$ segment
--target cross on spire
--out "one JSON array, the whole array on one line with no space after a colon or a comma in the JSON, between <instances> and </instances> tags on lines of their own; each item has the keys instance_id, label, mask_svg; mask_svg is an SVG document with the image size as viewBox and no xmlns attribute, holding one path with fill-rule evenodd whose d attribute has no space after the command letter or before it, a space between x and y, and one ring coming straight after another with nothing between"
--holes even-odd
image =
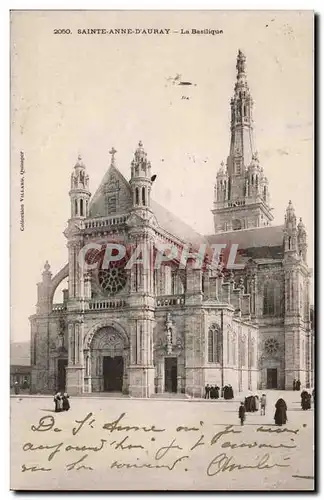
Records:
<instances>
[{"instance_id":1,"label":"cross on spire","mask_svg":"<svg viewBox=\"0 0 324 500\"><path fill-rule=\"evenodd\" d=\"M115 155L117 152L117 151L113 146L109 152L110 156L111 154L111 165L115 165Z\"/></svg>"}]
</instances>

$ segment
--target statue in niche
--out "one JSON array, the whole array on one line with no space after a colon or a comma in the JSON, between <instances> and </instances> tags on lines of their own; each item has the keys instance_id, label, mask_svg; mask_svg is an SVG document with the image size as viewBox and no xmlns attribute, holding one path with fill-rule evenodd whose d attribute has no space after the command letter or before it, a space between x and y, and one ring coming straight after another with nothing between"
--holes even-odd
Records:
<instances>
[{"instance_id":1,"label":"statue in niche","mask_svg":"<svg viewBox=\"0 0 324 500\"><path fill-rule=\"evenodd\" d=\"M167 353L168 355L172 354L173 340L173 334L172 327L173 325L171 315L170 313L167 314L166 327L166 341Z\"/></svg>"},{"instance_id":2,"label":"statue in niche","mask_svg":"<svg viewBox=\"0 0 324 500\"><path fill-rule=\"evenodd\" d=\"M64 339L65 337L65 322L64 318L60 318L59 323L59 331L57 341L57 349L61 351L65 351Z\"/></svg>"}]
</instances>

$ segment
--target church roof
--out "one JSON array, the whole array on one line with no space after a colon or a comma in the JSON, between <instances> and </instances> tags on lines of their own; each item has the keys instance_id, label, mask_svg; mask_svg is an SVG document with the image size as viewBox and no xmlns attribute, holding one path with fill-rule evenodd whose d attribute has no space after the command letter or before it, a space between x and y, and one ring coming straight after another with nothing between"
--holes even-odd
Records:
<instances>
[{"instance_id":1,"label":"church roof","mask_svg":"<svg viewBox=\"0 0 324 500\"><path fill-rule=\"evenodd\" d=\"M196 249L203 243L212 244L223 243L228 246L232 244L238 244L238 250L243 257L267 259L277 259L282 257L283 249L283 226L271 226L219 233L205 236L199 233L167 209L155 201L151 199L151 208L157 219L159 226L171 235L191 245ZM127 213L132 205L132 198L130 186L128 182L119 170L113 165L111 165L105 175L90 204L90 217L97 217L104 216L106 212L105 203L105 189L113 184L115 186L117 182L120 193L120 203L116 210L120 213Z\"/></svg>"},{"instance_id":2,"label":"church roof","mask_svg":"<svg viewBox=\"0 0 324 500\"><path fill-rule=\"evenodd\" d=\"M168 232L182 240L188 243L190 243L194 246L198 246L202 243L208 243L207 239L202 235L197 232L190 226L184 222L179 218L171 212L153 200L151 200L151 207L156 217L160 227L161 227Z\"/></svg>"},{"instance_id":3,"label":"church roof","mask_svg":"<svg viewBox=\"0 0 324 500\"><path fill-rule=\"evenodd\" d=\"M265 259L277 259L282 257L283 253L283 231L284 225L278 226L270 226L240 230L228 232L223 232L205 236L210 244L224 243L228 246L234 244L238 244L238 250L241 254L252 258Z\"/></svg>"}]
</instances>

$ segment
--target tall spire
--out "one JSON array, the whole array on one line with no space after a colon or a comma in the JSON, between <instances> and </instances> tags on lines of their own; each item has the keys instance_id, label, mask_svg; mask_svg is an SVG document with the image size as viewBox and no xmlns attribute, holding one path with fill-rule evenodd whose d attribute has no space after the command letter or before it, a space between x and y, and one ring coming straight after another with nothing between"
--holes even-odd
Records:
<instances>
[{"instance_id":1,"label":"tall spire","mask_svg":"<svg viewBox=\"0 0 324 500\"><path fill-rule=\"evenodd\" d=\"M270 199L268 181L264 173L254 146L252 110L253 102L247 81L246 58L242 51L238 50L236 61L236 79L234 87L234 93L230 103L231 110L230 149L225 168L220 169L216 177L214 209L213 208L215 231L228 231L269 225L273 219L270 206Z\"/></svg>"},{"instance_id":2,"label":"tall spire","mask_svg":"<svg viewBox=\"0 0 324 500\"><path fill-rule=\"evenodd\" d=\"M246 70L246 58L242 51L239 49L237 57L237 62L236 66L237 72L237 78L238 80L245 76Z\"/></svg>"},{"instance_id":3,"label":"tall spire","mask_svg":"<svg viewBox=\"0 0 324 500\"><path fill-rule=\"evenodd\" d=\"M241 50L238 51L236 67L237 71L237 78L234 89L234 95L231 101L231 134L230 153L228 159L228 165L229 175L241 175L246 167L250 164L254 151L253 128L252 109L253 103L247 81L246 68L246 60L245 56Z\"/></svg>"}]
</instances>

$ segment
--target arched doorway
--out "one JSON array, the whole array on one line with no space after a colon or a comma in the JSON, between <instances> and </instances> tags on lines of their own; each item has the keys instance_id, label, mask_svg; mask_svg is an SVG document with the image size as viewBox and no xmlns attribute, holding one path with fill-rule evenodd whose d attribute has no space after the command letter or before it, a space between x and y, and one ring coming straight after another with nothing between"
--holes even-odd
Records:
<instances>
[{"instance_id":1,"label":"arched doorway","mask_svg":"<svg viewBox=\"0 0 324 500\"><path fill-rule=\"evenodd\" d=\"M112 326L106 326L98 329L94 334L89 344L89 349L85 352L86 372L87 384L92 392L127 392L127 386L128 350L128 344L125 345L125 340L121 334Z\"/></svg>"}]
</instances>

